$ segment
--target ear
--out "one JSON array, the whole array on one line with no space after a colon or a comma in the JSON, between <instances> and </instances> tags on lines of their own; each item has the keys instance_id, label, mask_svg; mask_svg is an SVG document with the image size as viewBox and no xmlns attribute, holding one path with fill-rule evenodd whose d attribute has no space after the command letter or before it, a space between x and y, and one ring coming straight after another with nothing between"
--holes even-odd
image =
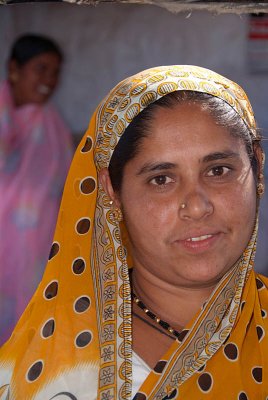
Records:
<instances>
[{"instance_id":1,"label":"ear","mask_svg":"<svg viewBox=\"0 0 268 400\"><path fill-rule=\"evenodd\" d=\"M99 180L104 190L107 195L114 203L115 207L121 208L120 207L121 203L120 202L118 194L114 191L111 181L109 173L108 168L104 168L100 170L98 176L99 176Z\"/></svg>"},{"instance_id":2,"label":"ear","mask_svg":"<svg viewBox=\"0 0 268 400\"><path fill-rule=\"evenodd\" d=\"M256 158L258 162L258 181L262 183L264 179L263 173L264 167L265 155L261 147L257 142L254 146L254 153Z\"/></svg>"}]
</instances>

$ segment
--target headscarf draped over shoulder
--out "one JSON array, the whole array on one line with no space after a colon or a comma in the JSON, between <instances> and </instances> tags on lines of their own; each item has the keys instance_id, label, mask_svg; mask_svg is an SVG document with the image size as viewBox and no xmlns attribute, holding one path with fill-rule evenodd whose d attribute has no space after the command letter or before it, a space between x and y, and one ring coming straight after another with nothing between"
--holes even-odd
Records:
<instances>
[{"instance_id":1,"label":"headscarf draped over shoulder","mask_svg":"<svg viewBox=\"0 0 268 400\"><path fill-rule=\"evenodd\" d=\"M113 89L98 107L91 120L88 129L77 150L67 179L54 238L45 274L35 294L16 327L10 339L0 350L0 399L25 400L50 400L54 399L93 400L130 399L132 370L131 327L131 296L128 272L128 263L122 228L115 219L109 203L109 199L98 182L97 171L108 166L113 150L131 121L149 104L174 91L188 90L211 94L222 99L234 108L248 127L253 140L258 139L253 112L245 93L238 85L216 73L203 68L192 66L165 66L147 70L124 80ZM140 400L153 399L193 398L208 399L223 398L214 384L216 375L225 376L231 367L239 385L241 379L237 360L242 344L249 353L241 359L247 366L243 382L248 380L249 398L259 398L256 393L263 394L260 383L263 367L267 378L267 339L260 333L265 331L265 319L268 309L267 293L263 278L257 278L257 285L252 268L255 250L257 226L251 239L237 266L223 277L194 322L184 330L184 340L174 342L165 356L147 378L135 398ZM239 388L233 383L224 387L226 398L243 400L248 397L239 397ZM211 368L208 373L200 371L211 364ZM233 335L237 343L229 342ZM223 351L229 343L228 351Z\"/></svg>"}]
</instances>

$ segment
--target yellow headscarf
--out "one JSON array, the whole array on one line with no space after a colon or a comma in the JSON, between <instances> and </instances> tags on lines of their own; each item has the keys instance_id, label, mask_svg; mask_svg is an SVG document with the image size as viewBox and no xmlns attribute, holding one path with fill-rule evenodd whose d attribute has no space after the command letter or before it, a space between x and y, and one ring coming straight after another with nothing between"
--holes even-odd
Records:
<instances>
[{"instance_id":1,"label":"yellow headscarf","mask_svg":"<svg viewBox=\"0 0 268 400\"><path fill-rule=\"evenodd\" d=\"M115 87L98 107L92 118L88 129L76 152L67 180L58 219L54 240L45 274L34 296L16 327L10 339L0 350L0 400L50 400L55 399L94 400L131 399L132 358L131 339L131 298L126 251L123 242L122 228L115 219L107 197L97 180L97 170L108 166L114 148L126 128L136 115L150 104L168 93L179 90L190 90L207 93L222 99L233 107L250 129L252 137L256 136L255 121L250 104L244 91L236 84L220 75L206 69L193 66L168 66L150 69L126 79ZM250 242L237 266L224 276L193 323L184 329L184 340L174 342L167 353L150 374L135 397L136 400L157 399L265 399L268 394L268 361L267 324L268 298L265 278L256 278L252 268L255 250L256 227Z\"/></svg>"}]
</instances>

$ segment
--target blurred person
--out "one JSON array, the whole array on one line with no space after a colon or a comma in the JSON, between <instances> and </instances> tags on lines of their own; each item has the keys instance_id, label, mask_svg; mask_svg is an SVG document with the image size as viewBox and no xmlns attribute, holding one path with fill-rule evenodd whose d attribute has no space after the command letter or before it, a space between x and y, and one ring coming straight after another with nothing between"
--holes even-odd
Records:
<instances>
[{"instance_id":1,"label":"blurred person","mask_svg":"<svg viewBox=\"0 0 268 400\"><path fill-rule=\"evenodd\" d=\"M1 317L0 332L0 343L8 338L14 326L33 293L42 275L48 256L64 182L72 154L71 134L55 109L48 101L57 86L63 58L62 52L52 40L43 36L27 34L20 37L13 44L8 61L8 76L0 85L0 244L0 313Z\"/></svg>"}]
</instances>

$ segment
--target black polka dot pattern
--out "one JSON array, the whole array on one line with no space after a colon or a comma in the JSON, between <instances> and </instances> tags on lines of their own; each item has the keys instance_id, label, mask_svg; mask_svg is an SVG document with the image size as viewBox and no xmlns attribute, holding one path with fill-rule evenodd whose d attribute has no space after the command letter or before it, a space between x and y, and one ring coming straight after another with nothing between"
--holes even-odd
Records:
<instances>
[{"instance_id":1,"label":"black polka dot pattern","mask_svg":"<svg viewBox=\"0 0 268 400\"><path fill-rule=\"evenodd\" d=\"M135 393L137 394L133 397L133 400L146 400L147 398L145 394L141 393L137 392L139 393Z\"/></svg>"},{"instance_id":2,"label":"black polka dot pattern","mask_svg":"<svg viewBox=\"0 0 268 400\"><path fill-rule=\"evenodd\" d=\"M60 400L66 399L66 400L70 399L68 400L78 400L78 398L71 393L69 392L61 392L56 394L54 394L56 395L52 397L51 396L49 400L59 399Z\"/></svg>"},{"instance_id":3,"label":"black polka dot pattern","mask_svg":"<svg viewBox=\"0 0 268 400\"><path fill-rule=\"evenodd\" d=\"M257 289L260 290L264 288L265 286L262 281L258 278L256 278Z\"/></svg>"},{"instance_id":4,"label":"black polka dot pattern","mask_svg":"<svg viewBox=\"0 0 268 400\"><path fill-rule=\"evenodd\" d=\"M229 343L224 346L224 353L227 358L232 361L234 361L238 359L238 350L237 346L233 343Z\"/></svg>"},{"instance_id":5,"label":"black polka dot pattern","mask_svg":"<svg viewBox=\"0 0 268 400\"><path fill-rule=\"evenodd\" d=\"M176 398L178 392L177 389L174 389L170 394L164 397L163 396L163 400L168 400L175 399L175 396Z\"/></svg>"},{"instance_id":6,"label":"black polka dot pattern","mask_svg":"<svg viewBox=\"0 0 268 400\"><path fill-rule=\"evenodd\" d=\"M40 374L41 375L43 368L43 363L40 359L40 361L35 362L29 369L27 373L27 377L28 381L32 382L39 378Z\"/></svg>"},{"instance_id":7,"label":"black polka dot pattern","mask_svg":"<svg viewBox=\"0 0 268 400\"><path fill-rule=\"evenodd\" d=\"M85 153L90 151L92 147L92 145L93 143L91 138L89 137L87 137L84 145L82 149L81 150L82 153Z\"/></svg>"},{"instance_id":8,"label":"black polka dot pattern","mask_svg":"<svg viewBox=\"0 0 268 400\"><path fill-rule=\"evenodd\" d=\"M213 381L211 375L208 373L204 373L200 375L198 379L198 385L201 391L204 392L209 392L211 389L213 385Z\"/></svg>"},{"instance_id":9,"label":"black polka dot pattern","mask_svg":"<svg viewBox=\"0 0 268 400\"><path fill-rule=\"evenodd\" d=\"M254 380L258 383L262 383L262 367L254 367L252 370L252 375Z\"/></svg>"},{"instance_id":10,"label":"black polka dot pattern","mask_svg":"<svg viewBox=\"0 0 268 400\"><path fill-rule=\"evenodd\" d=\"M178 340L182 342L186 336L188 334L189 330L185 329L181 331L179 336L178 339Z\"/></svg>"},{"instance_id":11,"label":"black polka dot pattern","mask_svg":"<svg viewBox=\"0 0 268 400\"><path fill-rule=\"evenodd\" d=\"M198 370L198 372L201 372L205 369L206 365L207 364L202 365Z\"/></svg>"},{"instance_id":12,"label":"black polka dot pattern","mask_svg":"<svg viewBox=\"0 0 268 400\"><path fill-rule=\"evenodd\" d=\"M159 361L158 361L154 368L154 372L158 373L162 373L167 363L167 361L161 360Z\"/></svg>"},{"instance_id":13,"label":"black polka dot pattern","mask_svg":"<svg viewBox=\"0 0 268 400\"><path fill-rule=\"evenodd\" d=\"M49 300L53 298L57 295L58 291L58 282L56 281L52 281L47 287L45 290L45 291L44 295L47 300Z\"/></svg>"},{"instance_id":14,"label":"black polka dot pattern","mask_svg":"<svg viewBox=\"0 0 268 400\"><path fill-rule=\"evenodd\" d=\"M90 343L92 339L92 335L90 331L82 331L76 338L75 343L77 347L81 348L85 347Z\"/></svg>"},{"instance_id":15,"label":"black polka dot pattern","mask_svg":"<svg viewBox=\"0 0 268 400\"><path fill-rule=\"evenodd\" d=\"M260 326L258 325L256 328L257 334L259 341L259 342L263 339L264 335L264 329Z\"/></svg>"},{"instance_id":16,"label":"black polka dot pattern","mask_svg":"<svg viewBox=\"0 0 268 400\"><path fill-rule=\"evenodd\" d=\"M262 309L261 312L262 318L266 318L267 317L267 313L266 310Z\"/></svg>"},{"instance_id":17,"label":"black polka dot pattern","mask_svg":"<svg viewBox=\"0 0 268 400\"><path fill-rule=\"evenodd\" d=\"M82 313L86 311L89 307L90 305L90 301L89 297L85 296L83 296L81 297L75 301L74 308L77 313Z\"/></svg>"},{"instance_id":18,"label":"black polka dot pattern","mask_svg":"<svg viewBox=\"0 0 268 400\"><path fill-rule=\"evenodd\" d=\"M49 319L44 325L42 329L42 336L45 338L47 338L53 335L55 328L55 320L53 319Z\"/></svg>"},{"instance_id":19,"label":"black polka dot pattern","mask_svg":"<svg viewBox=\"0 0 268 400\"><path fill-rule=\"evenodd\" d=\"M72 269L74 273L74 274L79 275L83 273L85 269L85 262L82 258L78 258L73 262L72 267Z\"/></svg>"},{"instance_id":20,"label":"black polka dot pattern","mask_svg":"<svg viewBox=\"0 0 268 400\"><path fill-rule=\"evenodd\" d=\"M90 227L90 220L88 218L84 218L80 220L79 220L76 225L76 230L78 234L85 234L89 231Z\"/></svg>"},{"instance_id":21,"label":"black polka dot pattern","mask_svg":"<svg viewBox=\"0 0 268 400\"><path fill-rule=\"evenodd\" d=\"M83 194L90 194L95 190L96 186L95 180L93 178L89 177L83 180L82 181L80 185L80 189Z\"/></svg>"},{"instance_id":22,"label":"black polka dot pattern","mask_svg":"<svg viewBox=\"0 0 268 400\"><path fill-rule=\"evenodd\" d=\"M238 398L238 400L248 400L248 397L245 392L240 392Z\"/></svg>"},{"instance_id":23,"label":"black polka dot pattern","mask_svg":"<svg viewBox=\"0 0 268 400\"><path fill-rule=\"evenodd\" d=\"M74 400L78 400L78 398L69 392L61 392L57 394L48 400L60 399L61 400L65 399L68 400L66 399Z\"/></svg>"},{"instance_id":24,"label":"black polka dot pattern","mask_svg":"<svg viewBox=\"0 0 268 400\"><path fill-rule=\"evenodd\" d=\"M49 257L48 259L50 260L58 254L60 247L58 243L56 242L55 241L52 245L50 252Z\"/></svg>"},{"instance_id":25,"label":"black polka dot pattern","mask_svg":"<svg viewBox=\"0 0 268 400\"><path fill-rule=\"evenodd\" d=\"M241 312L242 312L245 305L245 301L242 301L241 304Z\"/></svg>"}]
</instances>

